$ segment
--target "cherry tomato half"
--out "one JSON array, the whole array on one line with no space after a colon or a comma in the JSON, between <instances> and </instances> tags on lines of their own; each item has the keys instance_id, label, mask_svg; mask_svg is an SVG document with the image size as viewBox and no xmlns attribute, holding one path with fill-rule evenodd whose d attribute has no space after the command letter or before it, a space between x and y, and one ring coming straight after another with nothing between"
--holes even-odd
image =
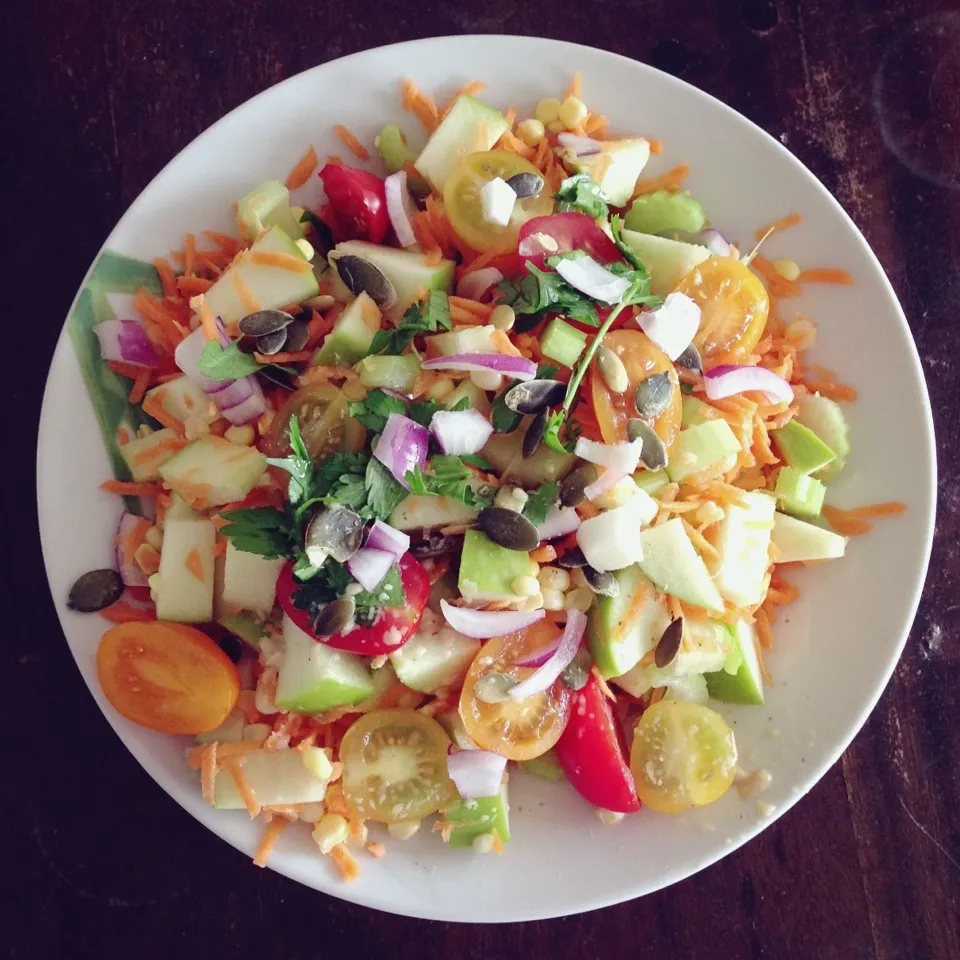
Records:
<instances>
[{"instance_id":1,"label":"cherry tomato half","mask_svg":"<svg viewBox=\"0 0 960 960\"><path fill-rule=\"evenodd\" d=\"M391 227L387 210L384 183L380 178L370 172L339 164L328 163L318 173L336 218L338 231L344 235L340 239L360 239L381 244Z\"/></svg>"},{"instance_id":2,"label":"cherry tomato half","mask_svg":"<svg viewBox=\"0 0 960 960\"><path fill-rule=\"evenodd\" d=\"M349 401L342 391L328 384L316 383L307 385L291 395L274 417L269 432L260 445L261 451L272 457L284 457L290 455L289 423L292 416L297 416L302 438L312 459L320 459L339 451L357 452L363 448L366 434L362 426L349 415Z\"/></svg>"},{"instance_id":3,"label":"cherry tomato half","mask_svg":"<svg viewBox=\"0 0 960 960\"><path fill-rule=\"evenodd\" d=\"M500 702L489 703L475 695L478 681L491 674L504 673L519 681L533 673L533 668L516 665L525 657L544 648L559 634L559 629L553 622L543 620L521 632L490 640L482 647L471 665L464 683L459 704L459 713L469 735L480 748L495 752L512 760L527 760L541 755L555 745L566 725L570 713L571 691L559 680L545 692L523 700L506 699Z\"/></svg>"},{"instance_id":4,"label":"cherry tomato half","mask_svg":"<svg viewBox=\"0 0 960 960\"><path fill-rule=\"evenodd\" d=\"M573 694L570 719L555 748L557 758L567 778L580 795L594 806L621 813L635 812L639 807L634 779L627 761L627 748L623 733L595 677L591 674L585 687Z\"/></svg>"},{"instance_id":5,"label":"cherry tomato half","mask_svg":"<svg viewBox=\"0 0 960 960\"><path fill-rule=\"evenodd\" d=\"M215 729L225 720L238 701L240 682L236 667L213 640L193 627L168 622L152 621L120 624L108 630L101 638L97 653L97 665L99 681L107 699L121 715L147 728L170 734L200 734Z\"/></svg>"},{"instance_id":6,"label":"cherry tomato half","mask_svg":"<svg viewBox=\"0 0 960 960\"><path fill-rule=\"evenodd\" d=\"M624 260L616 245L600 228L595 221L585 214L577 212L568 212L529 219L521 228L518 235L518 252L541 268L547 257L575 250L582 250L600 263L607 264ZM551 239L558 249L552 249L553 244L541 242L542 236Z\"/></svg>"},{"instance_id":7,"label":"cherry tomato half","mask_svg":"<svg viewBox=\"0 0 960 960\"><path fill-rule=\"evenodd\" d=\"M367 627L357 625L347 633L321 637L314 634L308 613L294 605L293 595L302 584L293 575L293 563L289 562L285 565L278 580L276 591L277 598L283 610L298 627L324 644L339 649L372 657L392 652L400 647L409 639L420 620L429 596L430 586L428 574L417 560L408 553L399 561L399 570L404 592L404 607L382 607L373 626Z\"/></svg>"}]
</instances>

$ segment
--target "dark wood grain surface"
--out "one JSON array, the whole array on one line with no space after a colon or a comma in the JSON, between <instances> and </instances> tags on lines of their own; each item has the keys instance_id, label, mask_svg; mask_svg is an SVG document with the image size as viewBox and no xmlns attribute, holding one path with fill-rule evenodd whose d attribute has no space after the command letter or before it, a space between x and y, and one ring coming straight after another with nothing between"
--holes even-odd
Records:
<instances>
[{"instance_id":1,"label":"dark wood grain surface","mask_svg":"<svg viewBox=\"0 0 960 960\"><path fill-rule=\"evenodd\" d=\"M2 176L5 372L3 636L0 640L0 952L14 958L400 958L599 957L949 960L960 957L960 481L957 466L960 321L960 9L942 0L590 0L453 2L210 0L5 0L0 6ZM126 206L172 156L222 114L273 83L314 65L379 43L469 31L541 34L607 48L660 67L719 97L781 139L837 196L870 241L901 298L920 350L934 406L941 470L939 516L930 579L901 664L869 722L840 762L803 801L751 844L694 878L655 895L600 912L550 922L474 928L390 917L322 896L268 871L261 871L190 819L146 775L112 734L80 681L49 600L36 533L33 474L36 428L46 365L70 301L92 257Z\"/></svg>"}]
</instances>

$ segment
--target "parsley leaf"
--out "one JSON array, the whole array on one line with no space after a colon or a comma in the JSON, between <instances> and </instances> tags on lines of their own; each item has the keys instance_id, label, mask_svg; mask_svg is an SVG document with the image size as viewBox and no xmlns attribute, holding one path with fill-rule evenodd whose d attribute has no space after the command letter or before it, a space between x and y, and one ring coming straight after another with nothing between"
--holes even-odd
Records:
<instances>
[{"instance_id":1,"label":"parsley leaf","mask_svg":"<svg viewBox=\"0 0 960 960\"><path fill-rule=\"evenodd\" d=\"M609 212L607 200L598 184L586 173L580 173L565 179L554 196L555 202L555 213L560 213L573 211L582 212L595 219L607 217Z\"/></svg>"},{"instance_id":2,"label":"parsley leaf","mask_svg":"<svg viewBox=\"0 0 960 960\"><path fill-rule=\"evenodd\" d=\"M630 246L622 238L623 220L619 215L615 215L610 219L611 232L616 245L626 260L637 270L642 270L646 271L646 267Z\"/></svg>"},{"instance_id":3,"label":"parsley leaf","mask_svg":"<svg viewBox=\"0 0 960 960\"><path fill-rule=\"evenodd\" d=\"M218 340L211 340L205 346L197 363L198 370L209 379L217 381L232 381L261 371L261 366L254 357L241 351L236 340L224 348Z\"/></svg>"},{"instance_id":4,"label":"parsley leaf","mask_svg":"<svg viewBox=\"0 0 960 960\"><path fill-rule=\"evenodd\" d=\"M278 510L268 507L260 507L230 511L220 515L229 523L219 531L231 541L236 549L268 558L281 558L292 559L296 553L298 534L295 521L288 510Z\"/></svg>"},{"instance_id":5,"label":"parsley leaf","mask_svg":"<svg viewBox=\"0 0 960 960\"><path fill-rule=\"evenodd\" d=\"M315 625L318 618L327 604L342 595L347 587L354 582L346 567L329 558L319 572L300 586L292 595L294 607L307 612L311 625ZM398 568L393 566L374 591L353 594L352 598L358 610L375 611L382 607L402 607L406 601Z\"/></svg>"},{"instance_id":6,"label":"parsley leaf","mask_svg":"<svg viewBox=\"0 0 960 960\"><path fill-rule=\"evenodd\" d=\"M292 415L289 422L289 435L291 450L291 456L282 459L268 458L267 463L290 473L287 498L292 505L296 505L310 497L314 471L314 467L302 438L297 417Z\"/></svg>"},{"instance_id":7,"label":"parsley leaf","mask_svg":"<svg viewBox=\"0 0 960 960\"><path fill-rule=\"evenodd\" d=\"M506 280L500 282L498 289L503 295L503 302L512 307L516 314L540 317L547 312L560 313L593 326L599 326L599 319L594 302L571 286L557 273L540 270L531 261L525 263L527 274L518 285Z\"/></svg>"},{"instance_id":8,"label":"parsley leaf","mask_svg":"<svg viewBox=\"0 0 960 960\"><path fill-rule=\"evenodd\" d=\"M382 432L390 413L406 413L407 406L405 401L378 388L369 392L362 401L349 403L349 415L367 429L375 433Z\"/></svg>"},{"instance_id":9,"label":"parsley leaf","mask_svg":"<svg viewBox=\"0 0 960 960\"><path fill-rule=\"evenodd\" d=\"M477 454L462 454L459 459L464 463L481 470L490 471L494 468L487 460Z\"/></svg>"},{"instance_id":10,"label":"parsley leaf","mask_svg":"<svg viewBox=\"0 0 960 960\"><path fill-rule=\"evenodd\" d=\"M435 333L439 329L448 330L452 329L448 297L443 291L432 291L427 299L413 304L405 311L400 321L393 330L379 330L375 335L370 348L372 354L400 355L410 345L419 333Z\"/></svg>"},{"instance_id":11,"label":"parsley leaf","mask_svg":"<svg viewBox=\"0 0 960 960\"><path fill-rule=\"evenodd\" d=\"M538 368L536 378L539 379L553 379L559 371L559 367L555 365L543 364Z\"/></svg>"},{"instance_id":12,"label":"parsley leaf","mask_svg":"<svg viewBox=\"0 0 960 960\"><path fill-rule=\"evenodd\" d=\"M522 415L506 407L505 398L508 391L520 381L513 380L495 399L492 405L491 420L495 433L511 433L521 425Z\"/></svg>"},{"instance_id":13,"label":"parsley leaf","mask_svg":"<svg viewBox=\"0 0 960 960\"><path fill-rule=\"evenodd\" d=\"M397 481L386 467L377 458L371 457L367 465L364 478L366 497L366 505L360 514L383 520L387 520L394 510L407 496L407 491Z\"/></svg>"},{"instance_id":14,"label":"parsley leaf","mask_svg":"<svg viewBox=\"0 0 960 960\"><path fill-rule=\"evenodd\" d=\"M418 467L406 474L406 478L411 494L423 496L445 496L467 505L485 506L492 502L492 493L483 487L475 492L469 481L473 475L464 462L462 458L454 455L443 455L437 454L430 459L429 464L431 472L426 474Z\"/></svg>"},{"instance_id":15,"label":"parsley leaf","mask_svg":"<svg viewBox=\"0 0 960 960\"><path fill-rule=\"evenodd\" d=\"M523 516L536 526L543 524L550 509L556 501L558 496L559 484L552 482L543 483L534 493L529 495L523 510Z\"/></svg>"}]
</instances>

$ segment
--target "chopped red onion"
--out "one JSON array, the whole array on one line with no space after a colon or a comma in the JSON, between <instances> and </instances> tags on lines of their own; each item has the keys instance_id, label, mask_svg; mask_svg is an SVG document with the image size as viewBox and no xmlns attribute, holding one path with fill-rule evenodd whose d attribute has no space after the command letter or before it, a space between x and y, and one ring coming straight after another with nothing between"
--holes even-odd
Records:
<instances>
[{"instance_id":1,"label":"chopped red onion","mask_svg":"<svg viewBox=\"0 0 960 960\"><path fill-rule=\"evenodd\" d=\"M794 397L794 392L790 384L772 371L760 366L723 365L714 368L704 374L704 383L707 397L713 401L749 391L763 392L771 403L791 403Z\"/></svg>"},{"instance_id":2,"label":"chopped red onion","mask_svg":"<svg viewBox=\"0 0 960 960\"><path fill-rule=\"evenodd\" d=\"M667 295L662 305L655 309L642 312L637 319L638 324L644 332L672 361L676 360L691 343L699 328L701 317L701 310L697 303L684 293L674 292Z\"/></svg>"},{"instance_id":3,"label":"chopped red onion","mask_svg":"<svg viewBox=\"0 0 960 960\"><path fill-rule=\"evenodd\" d=\"M702 230L699 237L701 244L707 247L715 256L725 257L730 255L731 249L731 245L723 236L719 231L713 228L707 228Z\"/></svg>"},{"instance_id":4,"label":"chopped red onion","mask_svg":"<svg viewBox=\"0 0 960 960\"><path fill-rule=\"evenodd\" d=\"M241 426L256 420L266 412L266 404L260 385L251 377L253 391L249 397L242 402L227 409L220 410L224 416L232 425Z\"/></svg>"},{"instance_id":5,"label":"chopped red onion","mask_svg":"<svg viewBox=\"0 0 960 960\"><path fill-rule=\"evenodd\" d=\"M537 668L544 665L554 653L561 643L562 636L558 635L549 643L544 647L524 657L518 664L519 666Z\"/></svg>"},{"instance_id":6,"label":"chopped red onion","mask_svg":"<svg viewBox=\"0 0 960 960\"><path fill-rule=\"evenodd\" d=\"M602 142L589 137L578 135L567 132L563 132L558 135L558 141L561 146L571 151L578 157L593 155L602 152L604 144Z\"/></svg>"},{"instance_id":7,"label":"chopped red onion","mask_svg":"<svg viewBox=\"0 0 960 960\"><path fill-rule=\"evenodd\" d=\"M577 441L574 451L575 455L594 464L607 468L621 471L625 474L633 473L637 468L642 450L642 438L629 442L621 442L610 444L594 441L581 437Z\"/></svg>"},{"instance_id":8,"label":"chopped red onion","mask_svg":"<svg viewBox=\"0 0 960 960\"><path fill-rule=\"evenodd\" d=\"M509 376L515 379L527 381L534 378L536 374L536 364L526 358L497 353L472 353L438 357L423 363L423 369L430 370L444 369L478 371L491 371Z\"/></svg>"},{"instance_id":9,"label":"chopped red onion","mask_svg":"<svg viewBox=\"0 0 960 960\"><path fill-rule=\"evenodd\" d=\"M351 574L366 591L370 592L375 590L396 562L396 557L391 552L366 546L353 554L347 561L346 565Z\"/></svg>"},{"instance_id":10,"label":"chopped red onion","mask_svg":"<svg viewBox=\"0 0 960 960\"><path fill-rule=\"evenodd\" d=\"M486 611L454 606L445 600L441 600L441 609L446 620L454 629L467 636L477 639L487 639L506 635L520 631L544 618L545 610L527 612L513 611Z\"/></svg>"},{"instance_id":11,"label":"chopped red onion","mask_svg":"<svg viewBox=\"0 0 960 960\"><path fill-rule=\"evenodd\" d=\"M492 751L476 750L461 750L448 755L447 761L448 773L462 799L468 800L492 797L499 793L507 759Z\"/></svg>"},{"instance_id":12,"label":"chopped red onion","mask_svg":"<svg viewBox=\"0 0 960 960\"><path fill-rule=\"evenodd\" d=\"M584 613L576 609L572 609L567 612L567 621L560 643L549 659L531 675L507 691L507 696L514 700L523 700L537 695L549 689L575 657L579 648L586 628L587 618Z\"/></svg>"},{"instance_id":13,"label":"chopped red onion","mask_svg":"<svg viewBox=\"0 0 960 960\"><path fill-rule=\"evenodd\" d=\"M585 487L584 492L587 499L593 501L614 488L622 480L630 475L630 472L609 467L603 470L598 479Z\"/></svg>"},{"instance_id":14,"label":"chopped red onion","mask_svg":"<svg viewBox=\"0 0 960 960\"><path fill-rule=\"evenodd\" d=\"M239 380L222 382L220 389L206 392L208 396L222 412L247 401L254 393L252 378L244 377Z\"/></svg>"},{"instance_id":15,"label":"chopped red onion","mask_svg":"<svg viewBox=\"0 0 960 960\"><path fill-rule=\"evenodd\" d=\"M463 276L459 282L456 290L457 296L467 299L479 301L486 292L494 285L500 282L503 278L502 272L493 266L472 271Z\"/></svg>"},{"instance_id":16,"label":"chopped red onion","mask_svg":"<svg viewBox=\"0 0 960 960\"><path fill-rule=\"evenodd\" d=\"M412 221L416 211L407 186L407 171L401 170L387 177L384 182L387 210L390 221L401 247L412 247L418 242L412 226Z\"/></svg>"},{"instance_id":17,"label":"chopped red onion","mask_svg":"<svg viewBox=\"0 0 960 960\"><path fill-rule=\"evenodd\" d=\"M401 414L391 413L373 451L374 457L384 464L402 486L410 488L406 478L407 472L424 467L429 441L429 434L426 428Z\"/></svg>"},{"instance_id":18,"label":"chopped red onion","mask_svg":"<svg viewBox=\"0 0 960 960\"><path fill-rule=\"evenodd\" d=\"M608 304L618 304L630 285L630 281L624 277L615 275L589 256L576 259L567 259L559 261L556 266L557 273L569 284L590 297Z\"/></svg>"},{"instance_id":19,"label":"chopped red onion","mask_svg":"<svg viewBox=\"0 0 960 960\"><path fill-rule=\"evenodd\" d=\"M398 530L378 519L374 523L370 530L365 543L365 548L387 551L393 555L398 562L409 549L410 545L410 536Z\"/></svg>"},{"instance_id":20,"label":"chopped red onion","mask_svg":"<svg viewBox=\"0 0 960 960\"><path fill-rule=\"evenodd\" d=\"M107 361L119 361L146 368L155 367L158 361L157 351L141 324L134 320L117 319L102 322L92 328L100 341L101 355Z\"/></svg>"},{"instance_id":21,"label":"chopped red onion","mask_svg":"<svg viewBox=\"0 0 960 960\"><path fill-rule=\"evenodd\" d=\"M581 520L576 510L571 507L561 507L555 504L550 509L543 523L537 526L537 532L541 541L549 541L576 531L580 527Z\"/></svg>"},{"instance_id":22,"label":"chopped red onion","mask_svg":"<svg viewBox=\"0 0 960 960\"><path fill-rule=\"evenodd\" d=\"M126 557L125 542L128 535L144 518L128 512L123 512L117 530L115 556L117 569L124 584L128 587L148 587L148 580L131 556L129 562Z\"/></svg>"},{"instance_id":23,"label":"chopped red onion","mask_svg":"<svg viewBox=\"0 0 960 960\"><path fill-rule=\"evenodd\" d=\"M486 444L493 432L493 426L479 411L472 409L457 411L437 411L430 422L430 432L436 439L445 454L459 455L476 453Z\"/></svg>"}]
</instances>

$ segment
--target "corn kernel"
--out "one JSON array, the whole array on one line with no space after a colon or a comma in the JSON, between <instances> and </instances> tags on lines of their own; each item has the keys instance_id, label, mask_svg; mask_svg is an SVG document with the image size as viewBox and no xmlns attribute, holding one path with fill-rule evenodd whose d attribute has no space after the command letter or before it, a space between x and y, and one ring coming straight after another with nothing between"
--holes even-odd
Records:
<instances>
[{"instance_id":1,"label":"corn kernel","mask_svg":"<svg viewBox=\"0 0 960 960\"><path fill-rule=\"evenodd\" d=\"M388 824L387 829L391 837L400 840L407 840L413 837L418 831L421 824L421 820L407 820Z\"/></svg>"},{"instance_id":2,"label":"corn kernel","mask_svg":"<svg viewBox=\"0 0 960 960\"><path fill-rule=\"evenodd\" d=\"M294 242L298 249L306 260L312 260L315 252L313 247L309 242L304 239L299 239Z\"/></svg>"},{"instance_id":3,"label":"corn kernel","mask_svg":"<svg viewBox=\"0 0 960 960\"><path fill-rule=\"evenodd\" d=\"M564 594L560 591L555 589L544 587L541 594L543 607L545 610L554 611L559 611L564 609Z\"/></svg>"},{"instance_id":4,"label":"corn kernel","mask_svg":"<svg viewBox=\"0 0 960 960\"><path fill-rule=\"evenodd\" d=\"M559 109L558 114L558 119L563 123L565 127L572 130L576 128L586 120L588 113L587 107L579 98L571 96L564 100Z\"/></svg>"},{"instance_id":5,"label":"corn kernel","mask_svg":"<svg viewBox=\"0 0 960 960\"><path fill-rule=\"evenodd\" d=\"M323 854L329 854L333 848L345 842L348 836L348 822L341 814L326 813L315 826L312 832L313 838Z\"/></svg>"},{"instance_id":6,"label":"corn kernel","mask_svg":"<svg viewBox=\"0 0 960 960\"><path fill-rule=\"evenodd\" d=\"M561 593L569 589L571 582L569 572L563 568L548 566L541 568L538 578L539 582L543 587L552 589L561 592Z\"/></svg>"},{"instance_id":7,"label":"corn kernel","mask_svg":"<svg viewBox=\"0 0 960 960\"><path fill-rule=\"evenodd\" d=\"M326 812L325 804L322 802L312 802L304 805L298 815L300 820L307 823L316 824L322 819Z\"/></svg>"},{"instance_id":8,"label":"corn kernel","mask_svg":"<svg viewBox=\"0 0 960 960\"><path fill-rule=\"evenodd\" d=\"M257 723L253 724L248 724L244 726L242 736L244 741L261 743L265 741L272 731L270 725L263 723Z\"/></svg>"},{"instance_id":9,"label":"corn kernel","mask_svg":"<svg viewBox=\"0 0 960 960\"><path fill-rule=\"evenodd\" d=\"M494 850L495 840L493 833L484 833L476 836L473 840L472 845L474 852L484 854L490 853Z\"/></svg>"},{"instance_id":10,"label":"corn kernel","mask_svg":"<svg viewBox=\"0 0 960 960\"><path fill-rule=\"evenodd\" d=\"M303 303L305 307L319 311L323 311L328 309L333 306L336 302L335 298L326 294L322 294L309 299Z\"/></svg>"},{"instance_id":11,"label":"corn kernel","mask_svg":"<svg viewBox=\"0 0 960 960\"><path fill-rule=\"evenodd\" d=\"M553 98L544 98L538 104L535 113L536 118L542 125L548 125L558 119L561 106L560 100Z\"/></svg>"},{"instance_id":12,"label":"corn kernel","mask_svg":"<svg viewBox=\"0 0 960 960\"><path fill-rule=\"evenodd\" d=\"M594 596L593 592L588 588L579 587L566 593L564 597L564 609L569 610L576 609L585 612L589 609L593 602Z\"/></svg>"},{"instance_id":13,"label":"corn kernel","mask_svg":"<svg viewBox=\"0 0 960 960\"><path fill-rule=\"evenodd\" d=\"M564 132L566 129L562 121L558 119L547 124L547 130L552 133L557 134Z\"/></svg>"},{"instance_id":14,"label":"corn kernel","mask_svg":"<svg viewBox=\"0 0 960 960\"><path fill-rule=\"evenodd\" d=\"M147 531L145 538L145 542L149 544L157 550L161 549L163 540L163 534L161 529L155 525L152 525Z\"/></svg>"},{"instance_id":15,"label":"corn kernel","mask_svg":"<svg viewBox=\"0 0 960 960\"><path fill-rule=\"evenodd\" d=\"M503 376L491 370L471 371L470 378L474 385L483 390L488 391L498 391L502 385Z\"/></svg>"},{"instance_id":16,"label":"corn kernel","mask_svg":"<svg viewBox=\"0 0 960 960\"><path fill-rule=\"evenodd\" d=\"M248 424L240 426L233 425L227 429L224 434L225 439L230 442L238 445L247 446L252 446L255 439L255 432L252 425Z\"/></svg>"},{"instance_id":17,"label":"corn kernel","mask_svg":"<svg viewBox=\"0 0 960 960\"><path fill-rule=\"evenodd\" d=\"M609 826L614 825L623 820L625 815L621 812L616 812L600 808L596 808L596 813L602 824Z\"/></svg>"},{"instance_id":18,"label":"corn kernel","mask_svg":"<svg viewBox=\"0 0 960 960\"><path fill-rule=\"evenodd\" d=\"M528 499L527 493L518 487L504 486L497 491L494 502L496 506L517 512L521 512Z\"/></svg>"},{"instance_id":19,"label":"corn kernel","mask_svg":"<svg viewBox=\"0 0 960 960\"><path fill-rule=\"evenodd\" d=\"M517 129L517 133L521 140L529 147L536 147L542 140L545 134L545 124L538 119L527 119L518 124Z\"/></svg>"},{"instance_id":20,"label":"corn kernel","mask_svg":"<svg viewBox=\"0 0 960 960\"><path fill-rule=\"evenodd\" d=\"M521 576L513 580L511 587L515 594L522 597L529 597L536 596L540 591L540 585L537 578L529 576Z\"/></svg>"},{"instance_id":21,"label":"corn kernel","mask_svg":"<svg viewBox=\"0 0 960 960\"><path fill-rule=\"evenodd\" d=\"M428 390L427 394L430 399L436 402L441 402L453 392L454 388L454 384L452 380L446 377L437 380Z\"/></svg>"},{"instance_id":22,"label":"corn kernel","mask_svg":"<svg viewBox=\"0 0 960 960\"><path fill-rule=\"evenodd\" d=\"M518 608L525 612L533 612L544 608L544 598L542 592L538 591L536 594L526 598L524 602Z\"/></svg>"},{"instance_id":23,"label":"corn kernel","mask_svg":"<svg viewBox=\"0 0 960 960\"><path fill-rule=\"evenodd\" d=\"M789 281L796 281L800 274L800 270L798 265L795 261L788 259L779 259L773 262L773 267L780 276Z\"/></svg>"},{"instance_id":24,"label":"corn kernel","mask_svg":"<svg viewBox=\"0 0 960 960\"><path fill-rule=\"evenodd\" d=\"M489 322L495 328L506 332L512 329L515 323L516 317L514 310L509 306L505 304L500 304L494 308L490 315Z\"/></svg>"},{"instance_id":25,"label":"corn kernel","mask_svg":"<svg viewBox=\"0 0 960 960\"><path fill-rule=\"evenodd\" d=\"M322 780L328 780L332 777L333 769L332 763L326 753L322 750L307 750L302 753L304 766L316 778Z\"/></svg>"}]
</instances>

